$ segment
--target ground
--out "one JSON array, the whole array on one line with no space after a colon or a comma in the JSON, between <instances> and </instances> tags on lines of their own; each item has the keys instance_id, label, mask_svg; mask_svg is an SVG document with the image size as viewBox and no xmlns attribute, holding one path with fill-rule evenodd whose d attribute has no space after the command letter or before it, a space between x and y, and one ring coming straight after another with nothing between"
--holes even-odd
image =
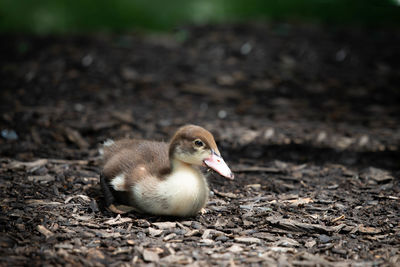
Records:
<instances>
[{"instance_id":1,"label":"ground","mask_svg":"<svg viewBox=\"0 0 400 267\"><path fill-rule=\"evenodd\" d=\"M0 266L32 265L109 266L130 265L161 265L224 266L257 265L302 266L400 266L400 260L400 115L400 68L399 31L395 29L352 28L274 23L266 24L185 27L170 34L103 34L83 36L39 36L1 34L0 163ZM204 213L191 218L167 218L133 213L118 215L106 211L99 183L101 163L97 149L105 139L128 137L167 140L178 127L187 123L199 124L214 133L222 155L235 173L235 180L230 181L210 172L211 197Z\"/></svg>"}]
</instances>

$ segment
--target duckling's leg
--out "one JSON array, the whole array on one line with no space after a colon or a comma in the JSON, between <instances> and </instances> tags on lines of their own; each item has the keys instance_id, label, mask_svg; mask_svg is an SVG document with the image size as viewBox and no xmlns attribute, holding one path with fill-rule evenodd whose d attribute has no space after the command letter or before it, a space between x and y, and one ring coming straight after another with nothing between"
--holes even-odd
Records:
<instances>
[{"instance_id":1,"label":"duckling's leg","mask_svg":"<svg viewBox=\"0 0 400 267\"><path fill-rule=\"evenodd\" d=\"M134 208L129 206L123 205L114 205L115 201L115 199L110 187L111 186L107 183L103 173L101 173L100 176L100 183L104 196L105 203L106 205L106 209L114 213L123 214L131 211L135 209Z\"/></svg>"},{"instance_id":2,"label":"duckling's leg","mask_svg":"<svg viewBox=\"0 0 400 267\"><path fill-rule=\"evenodd\" d=\"M120 214L124 214L132 211L136 211L133 207L124 205L118 205L110 204L112 205L108 206L108 210L112 211L112 212Z\"/></svg>"},{"instance_id":3,"label":"duckling's leg","mask_svg":"<svg viewBox=\"0 0 400 267\"><path fill-rule=\"evenodd\" d=\"M103 173L101 173L100 176L100 183L104 196L105 203L107 207L108 207L113 204L115 200L110 188L106 181L106 180Z\"/></svg>"},{"instance_id":4,"label":"duckling's leg","mask_svg":"<svg viewBox=\"0 0 400 267\"><path fill-rule=\"evenodd\" d=\"M203 207L200 211L201 214L203 215L207 213L207 210L204 208Z\"/></svg>"}]
</instances>

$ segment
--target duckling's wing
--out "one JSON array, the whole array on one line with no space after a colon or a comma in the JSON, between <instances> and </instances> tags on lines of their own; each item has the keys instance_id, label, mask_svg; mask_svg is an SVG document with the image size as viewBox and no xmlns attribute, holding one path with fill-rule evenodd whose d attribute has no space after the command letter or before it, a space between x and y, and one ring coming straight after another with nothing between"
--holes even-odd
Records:
<instances>
[{"instance_id":1,"label":"duckling's wing","mask_svg":"<svg viewBox=\"0 0 400 267\"><path fill-rule=\"evenodd\" d=\"M129 176L130 185L134 184L136 180L141 180L145 175L150 175L162 178L160 174L169 169L170 165L168 155L168 144L161 142L146 141L144 140L127 139L123 140L117 141L110 145L104 147L104 152L103 156L104 160L104 164L103 173L107 182L119 175Z\"/></svg>"}]
</instances>

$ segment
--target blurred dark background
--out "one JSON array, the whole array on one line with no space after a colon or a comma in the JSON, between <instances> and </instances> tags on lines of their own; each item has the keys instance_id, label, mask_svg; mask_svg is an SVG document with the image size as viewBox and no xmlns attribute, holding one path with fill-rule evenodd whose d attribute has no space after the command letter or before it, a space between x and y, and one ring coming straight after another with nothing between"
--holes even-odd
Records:
<instances>
[{"instance_id":1,"label":"blurred dark background","mask_svg":"<svg viewBox=\"0 0 400 267\"><path fill-rule=\"evenodd\" d=\"M371 164L397 169L400 163L396 158L400 141L400 89L400 53L399 48L400 4L393 0L289 0L271 1L243 0L173 1L87 0L78 1L56 0L19 1L0 0L0 58L1 62L0 123L0 154L26 161L36 157L83 158L96 155L98 144L110 137L137 137L167 139L181 124L194 123L202 125L214 132L224 150L238 161L243 157L284 160L330 162L367 166Z\"/></svg>"},{"instance_id":2,"label":"blurred dark background","mask_svg":"<svg viewBox=\"0 0 400 267\"><path fill-rule=\"evenodd\" d=\"M326 22L340 24L389 25L399 25L400 21L399 0L283 0L275 1L253 0L172 0L168 1L158 0L147 1L143 0L116 0L112 1L104 0L83 0L79 1L59 0L0 0L0 30L5 31L21 31L38 33L59 32L79 32L105 30L115 31L135 28L159 30L166 30L183 24L196 23L235 22L249 20L297 20L317 22Z\"/></svg>"}]
</instances>

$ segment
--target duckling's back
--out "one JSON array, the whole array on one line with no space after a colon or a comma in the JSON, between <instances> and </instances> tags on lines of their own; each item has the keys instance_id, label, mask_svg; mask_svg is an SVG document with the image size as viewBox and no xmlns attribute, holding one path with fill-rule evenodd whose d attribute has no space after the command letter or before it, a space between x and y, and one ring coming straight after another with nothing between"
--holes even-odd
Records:
<instances>
[{"instance_id":1,"label":"duckling's back","mask_svg":"<svg viewBox=\"0 0 400 267\"><path fill-rule=\"evenodd\" d=\"M112 179L116 176L123 173L134 176L135 169L139 166L145 169L145 172L158 177L163 175L170 167L168 152L168 144L163 142L159 142L134 139L125 139L114 142L110 140L106 141L103 148L103 156L104 164L103 173L107 180ZM139 179L142 177L131 177L131 179Z\"/></svg>"}]
</instances>

